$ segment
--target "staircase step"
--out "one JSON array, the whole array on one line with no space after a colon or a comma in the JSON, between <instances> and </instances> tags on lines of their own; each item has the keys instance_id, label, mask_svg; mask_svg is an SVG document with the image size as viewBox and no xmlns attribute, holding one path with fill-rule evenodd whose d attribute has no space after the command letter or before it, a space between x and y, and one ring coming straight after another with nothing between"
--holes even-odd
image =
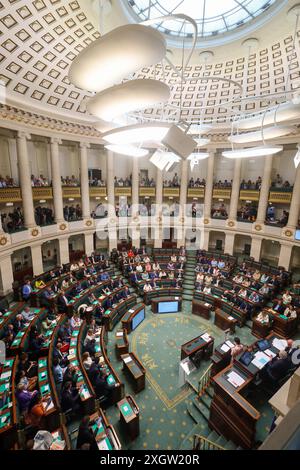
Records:
<instances>
[{"instance_id":1,"label":"staircase step","mask_svg":"<svg viewBox=\"0 0 300 470\"><path fill-rule=\"evenodd\" d=\"M190 301L194 298L193 297L192 295L184 294L183 295L183 300Z\"/></svg>"},{"instance_id":2,"label":"staircase step","mask_svg":"<svg viewBox=\"0 0 300 470\"><path fill-rule=\"evenodd\" d=\"M209 419L209 415L210 413L208 408L201 402L200 403L196 397L193 402L194 407L197 408L198 411L205 419L207 422Z\"/></svg>"},{"instance_id":3,"label":"staircase step","mask_svg":"<svg viewBox=\"0 0 300 470\"><path fill-rule=\"evenodd\" d=\"M217 443L217 439L218 440L220 436L216 431L212 430L209 434L207 438L209 440L214 443ZM225 441L226 443L226 440Z\"/></svg>"},{"instance_id":4,"label":"staircase step","mask_svg":"<svg viewBox=\"0 0 300 470\"><path fill-rule=\"evenodd\" d=\"M212 399L208 394L204 393L200 398L200 400L208 410L210 410L210 406L211 406Z\"/></svg>"},{"instance_id":5,"label":"staircase step","mask_svg":"<svg viewBox=\"0 0 300 470\"><path fill-rule=\"evenodd\" d=\"M187 406L187 410L188 414L194 422L194 423L198 424L199 422L200 417L199 414L193 406L193 404L188 404Z\"/></svg>"},{"instance_id":6,"label":"staircase step","mask_svg":"<svg viewBox=\"0 0 300 470\"><path fill-rule=\"evenodd\" d=\"M210 385L205 389L207 390L205 390L208 395L212 398L213 398L214 394L214 388Z\"/></svg>"},{"instance_id":7,"label":"staircase step","mask_svg":"<svg viewBox=\"0 0 300 470\"><path fill-rule=\"evenodd\" d=\"M228 442L226 438L222 435L221 434L215 442L217 444L225 448L225 444Z\"/></svg>"},{"instance_id":8,"label":"staircase step","mask_svg":"<svg viewBox=\"0 0 300 470\"><path fill-rule=\"evenodd\" d=\"M237 446L231 441L227 441L224 445L224 448L228 450L235 450Z\"/></svg>"}]
</instances>

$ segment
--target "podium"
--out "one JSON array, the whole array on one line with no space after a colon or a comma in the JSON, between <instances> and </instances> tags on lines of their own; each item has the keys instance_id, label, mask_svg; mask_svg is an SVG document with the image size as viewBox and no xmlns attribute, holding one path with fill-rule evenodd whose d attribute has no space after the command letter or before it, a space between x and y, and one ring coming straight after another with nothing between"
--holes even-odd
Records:
<instances>
[{"instance_id":1,"label":"podium","mask_svg":"<svg viewBox=\"0 0 300 470\"><path fill-rule=\"evenodd\" d=\"M186 383L188 377L192 372L196 370L196 368L189 358L188 357L179 362L179 377L178 386L181 387Z\"/></svg>"}]
</instances>

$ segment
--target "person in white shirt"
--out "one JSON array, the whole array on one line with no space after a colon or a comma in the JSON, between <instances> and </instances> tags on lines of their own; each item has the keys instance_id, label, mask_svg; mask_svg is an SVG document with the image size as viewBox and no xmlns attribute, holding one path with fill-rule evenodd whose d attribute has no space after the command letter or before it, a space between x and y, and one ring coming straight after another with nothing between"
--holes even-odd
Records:
<instances>
[{"instance_id":1,"label":"person in white shirt","mask_svg":"<svg viewBox=\"0 0 300 470\"><path fill-rule=\"evenodd\" d=\"M90 356L89 352L84 352L82 356L82 362L85 369L85 370L89 370L93 362Z\"/></svg>"},{"instance_id":2,"label":"person in white shirt","mask_svg":"<svg viewBox=\"0 0 300 470\"><path fill-rule=\"evenodd\" d=\"M243 298L246 298L247 296L247 290L243 288L238 292L238 295Z\"/></svg>"},{"instance_id":3,"label":"person in white shirt","mask_svg":"<svg viewBox=\"0 0 300 470\"><path fill-rule=\"evenodd\" d=\"M70 271L73 271L78 269L79 267L77 263L72 263L70 267Z\"/></svg>"},{"instance_id":4,"label":"person in white shirt","mask_svg":"<svg viewBox=\"0 0 300 470\"><path fill-rule=\"evenodd\" d=\"M269 324L269 316L267 312L263 310L264 311L262 311L257 315L256 320L261 323L264 324Z\"/></svg>"},{"instance_id":5,"label":"person in white shirt","mask_svg":"<svg viewBox=\"0 0 300 470\"><path fill-rule=\"evenodd\" d=\"M153 271L159 271L160 270L160 266L159 263L155 263L155 261L152 266Z\"/></svg>"},{"instance_id":6,"label":"person in white shirt","mask_svg":"<svg viewBox=\"0 0 300 470\"><path fill-rule=\"evenodd\" d=\"M34 315L35 314L31 311L29 306L26 306L22 312L21 311L22 318L23 318L25 322L29 322L33 319Z\"/></svg>"},{"instance_id":7,"label":"person in white shirt","mask_svg":"<svg viewBox=\"0 0 300 470\"><path fill-rule=\"evenodd\" d=\"M150 262L150 258L146 255L143 260L145 264L146 263L149 263Z\"/></svg>"},{"instance_id":8,"label":"person in white shirt","mask_svg":"<svg viewBox=\"0 0 300 470\"><path fill-rule=\"evenodd\" d=\"M204 295L205 294L209 294L210 296L211 292L211 287L207 286L205 286L203 290Z\"/></svg>"},{"instance_id":9,"label":"person in white shirt","mask_svg":"<svg viewBox=\"0 0 300 470\"><path fill-rule=\"evenodd\" d=\"M233 278L233 280L234 282L240 284L243 282L243 276L242 276L238 274Z\"/></svg>"},{"instance_id":10,"label":"person in white shirt","mask_svg":"<svg viewBox=\"0 0 300 470\"><path fill-rule=\"evenodd\" d=\"M177 256L174 254L172 254L171 259L171 260L174 264L177 260Z\"/></svg>"},{"instance_id":11,"label":"person in white shirt","mask_svg":"<svg viewBox=\"0 0 300 470\"><path fill-rule=\"evenodd\" d=\"M147 282L144 286L143 289L144 292L148 292L153 290L151 284Z\"/></svg>"},{"instance_id":12,"label":"person in white shirt","mask_svg":"<svg viewBox=\"0 0 300 470\"><path fill-rule=\"evenodd\" d=\"M292 298L289 291L287 290L282 296L282 300L284 305L289 305L291 302Z\"/></svg>"},{"instance_id":13,"label":"person in white shirt","mask_svg":"<svg viewBox=\"0 0 300 470\"><path fill-rule=\"evenodd\" d=\"M138 265L136 267L136 272L142 273L143 272L143 268L141 264L139 262Z\"/></svg>"},{"instance_id":14,"label":"person in white shirt","mask_svg":"<svg viewBox=\"0 0 300 470\"><path fill-rule=\"evenodd\" d=\"M92 329L89 329L86 336L84 340L84 346L86 346L91 340L95 339L95 336Z\"/></svg>"},{"instance_id":15,"label":"person in white shirt","mask_svg":"<svg viewBox=\"0 0 300 470\"><path fill-rule=\"evenodd\" d=\"M294 309L290 303L286 308L284 312L284 315L288 318L294 319L297 318L297 314L295 310Z\"/></svg>"},{"instance_id":16,"label":"person in white shirt","mask_svg":"<svg viewBox=\"0 0 300 470\"><path fill-rule=\"evenodd\" d=\"M259 293L261 293L263 295L267 295L269 292L269 288L267 284L266 283L259 289Z\"/></svg>"}]
</instances>

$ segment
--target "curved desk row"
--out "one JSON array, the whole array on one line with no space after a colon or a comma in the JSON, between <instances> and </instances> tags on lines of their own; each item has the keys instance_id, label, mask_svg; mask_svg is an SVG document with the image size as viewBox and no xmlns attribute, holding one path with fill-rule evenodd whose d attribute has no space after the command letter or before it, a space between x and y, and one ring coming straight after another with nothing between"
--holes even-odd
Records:
<instances>
[{"instance_id":1,"label":"curved desk row","mask_svg":"<svg viewBox=\"0 0 300 470\"><path fill-rule=\"evenodd\" d=\"M144 292L144 302L147 306L148 305L150 304L153 298L164 297L182 297L183 289L181 288L158 288L152 291Z\"/></svg>"},{"instance_id":2,"label":"curved desk row","mask_svg":"<svg viewBox=\"0 0 300 470\"><path fill-rule=\"evenodd\" d=\"M111 308L108 309L104 312L103 317L103 324L107 327L109 331L112 331L115 326L127 311L136 304L136 298L137 298L135 294L133 294L122 300L117 304Z\"/></svg>"},{"instance_id":3,"label":"curved desk row","mask_svg":"<svg viewBox=\"0 0 300 470\"><path fill-rule=\"evenodd\" d=\"M47 315L47 311L44 309L34 308L29 309L34 315L31 321L24 325L23 329L18 332L13 341L9 349L11 355L15 355L21 351L27 349L29 338L30 332L33 326L42 321Z\"/></svg>"},{"instance_id":4,"label":"curved desk row","mask_svg":"<svg viewBox=\"0 0 300 470\"><path fill-rule=\"evenodd\" d=\"M237 307L232 305L228 302L224 300L216 295L205 294L198 291L194 291L194 299L203 301L206 303L210 304L215 308L220 308L224 312L236 319L238 321L240 328L244 325L247 319L247 312L242 311Z\"/></svg>"},{"instance_id":5,"label":"curved desk row","mask_svg":"<svg viewBox=\"0 0 300 470\"><path fill-rule=\"evenodd\" d=\"M13 322L17 314L21 312L24 308L25 302L13 302L9 304L9 309L7 312L0 316L0 338L3 331L3 330L8 324Z\"/></svg>"},{"instance_id":6,"label":"curved desk row","mask_svg":"<svg viewBox=\"0 0 300 470\"><path fill-rule=\"evenodd\" d=\"M16 384L14 378L15 377L18 359L10 357L5 360L0 378L0 392L5 394L6 398L4 406L0 410L0 450L7 450L13 447L17 441L17 417L16 388Z\"/></svg>"},{"instance_id":7,"label":"curved desk row","mask_svg":"<svg viewBox=\"0 0 300 470\"><path fill-rule=\"evenodd\" d=\"M125 329L128 334L136 328L145 318L145 304L141 303L143 304L138 304L133 308L129 309L122 318L122 325L123 329Z\"/></svg>"}]
</instances>

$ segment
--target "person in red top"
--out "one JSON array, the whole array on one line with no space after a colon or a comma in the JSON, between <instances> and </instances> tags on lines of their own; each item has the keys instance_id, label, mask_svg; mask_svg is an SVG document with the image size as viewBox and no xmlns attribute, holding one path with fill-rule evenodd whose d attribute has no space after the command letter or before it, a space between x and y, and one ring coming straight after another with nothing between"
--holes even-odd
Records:
<instances>
[{"instance_id":1,"label":"person in red top","mask_svg":"<svg viewBox=\"0 0 300 470\"><path fill-rule=\"evenodd\" d=\"M131 248L128 252L128 258L133 258L134 256L134 254Z\"/></svg>"}]
</instances>

